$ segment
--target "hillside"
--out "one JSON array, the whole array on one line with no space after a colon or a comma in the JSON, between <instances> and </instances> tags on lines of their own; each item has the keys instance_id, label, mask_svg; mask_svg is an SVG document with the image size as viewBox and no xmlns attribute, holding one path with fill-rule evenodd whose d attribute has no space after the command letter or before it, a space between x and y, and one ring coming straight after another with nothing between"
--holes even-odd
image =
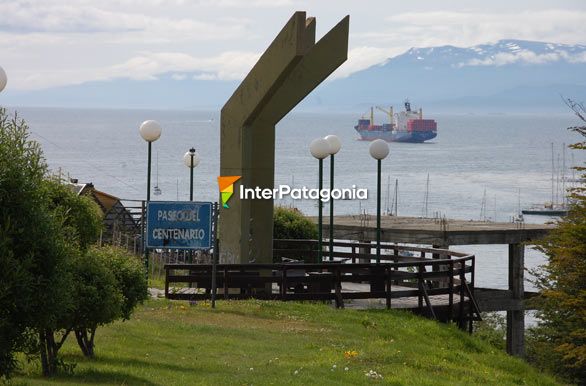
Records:
<instances>
[{"instance_id":1,"label":"hillside","mask_svg":"<svg viewBox=\"0 0 586 386\"><path fill-rule=\"evenodd\" d=\"M564 109L559 98L560 94L570 95L579 100L586 98L586 80L583 75L586 71L586 45L567 45L517 40L503 40L496 43L467 47L446 46L423 48L413 48L402 54L342 79L325 84L307 101L307 105L318 104L329 106L369 104L397 104L410 97L417 105L421 104L432 110L467 111L491 111L508 112L547 109Z\"/></svg>"},{"instance_id":2,"label":"hillside","mask_svg":"<svg viewBox=\"0 0 586 386\"><path fill-rule=\"evenodd\" d=\"M247 384L278 385L289 384L350 385L376 383L387 383L399 385L508 384L553 385L554 381L520 360L512 358L481 341L453 327L442 325L403 312L343 310L337 310L322 304L307 304L251 301L241 302L221 302L215 311L203 302L191 308L186 302L149 301L136 313L132 320L101 328L96 339L97 359L93 361L84 360L71 338L64 348L65 360L79 362L72 375L61 375L49 381L37 377L38 369L31 363L17 379L17 383L36 385L79 384L208 385L231 384Z\"/></svg>"}]
</instances>

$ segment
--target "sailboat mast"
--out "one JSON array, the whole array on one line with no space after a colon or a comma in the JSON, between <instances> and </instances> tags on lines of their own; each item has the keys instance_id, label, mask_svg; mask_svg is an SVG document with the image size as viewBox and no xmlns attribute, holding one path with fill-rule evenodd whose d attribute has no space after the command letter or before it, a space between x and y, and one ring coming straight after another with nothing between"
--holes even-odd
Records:
<instances>
[{"instance_id":1,"label":"sailboat mast","mask_svg":"<svg viewBox=\"0 0 586 386\"><path fill-rule=\"evenodd\" d=\"M556 179L556 185L555 204L559 204L561 200L560 198L561 194L560 189L561 184L560 183L561 169L560 165L561 165L560 155L558 152L557 158Z\"/></svg>"},{"instance_id":2,"label":"sailboat mast","mask_svg":"<svg viewBox=\"0 0 586 386\"><path fill-rule=\"evenodd\" d=\"M561 175L562 183L562 204L565 209L566 206L566 176L565 178L566 164L565 151L566 147L565 143L563 143L562 148L562 171Z\"/></svg>"},{"instance_id":3,"label":"sailboat mast","mask_svg":"<svg viewBox=\"0 0 586 386\"><path fill-rule=\"evenodd\" d=\"M156 186L160 185L159 184L159 182L158 177L159 179L158 166L159 162L158 161L158 152L157 150L156 157Z\"/></svg>"},{"instance_id":4,"label":"sailboat mast","mask_svg":"<svg viewBox=\"0 0 586 386\"><path fill-rule=\"evenodd\" d=\"M481 204L480 219L482 221L486 221L486 189L485 187L483 194L483 196Z\"/></svg>"},{"instance_id":5,"label":"sailboat mast","mask_svg":"<svg viewBox=\"0 0 586 386\"><path fill-rule=\"evenodd\" d=\"M551 204L553 208L554 200L554 186L555 170L554 151L554 144L552 141L551 146L551 159L552 165L551 188Z\"/></svg>"},{"instance_id":6,"label":"sailboat mast","mask_svg":"<svg viewBox=\"0 0 586 386\"><path fill-rule=\"evenodd\" d=\"M396 179L395 184L395 190L394 207L394 215L397 216L398 216L398 179Z\"/></svg>"},{"instance_id":7,"label":"sailboat mast","mask_svg":"<svg viewBox=\"0 0 586 386\"><path fill-rule=\"evenodd\" d=\"M423 213L423 217L426 218L428 217L428 211L429 191L429 187L430 183L429 178L429 172L427 175L426 188L426 190L424 198L424 204Z\"/></svg>"},{"instance_id":8,"label":"sailboat mast","mask_svg":"<svg viewBox=\"0 0 586 386\"><path fill-rule=\"evenodd\" d=\"M385 207L385 212L388 214L393 214L391 213L390 212L390 175L388 175L387 178L387 187L386 192Z\"/></svg>"},{"instance_id":9,"label":"sailboat mast","mask_svg":"<svg viewBox=\"0 0 586 386\"><path fill-rule=\"evenodd\" d=\"M497 197L495 193L494 200L494 217L493 221L496 222L497 220Z\"/></svg>"}]
</instances>

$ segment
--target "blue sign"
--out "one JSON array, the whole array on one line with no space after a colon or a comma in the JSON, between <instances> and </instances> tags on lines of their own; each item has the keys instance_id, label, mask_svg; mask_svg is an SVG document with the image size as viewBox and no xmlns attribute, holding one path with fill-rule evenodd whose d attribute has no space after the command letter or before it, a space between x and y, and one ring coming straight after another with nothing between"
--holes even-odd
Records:
<instances>
[{"instance_id":1,"label":"blue sign","mask_svg":"<svg viewBox=\"0 0 586 386\"><path fill-rule=\"evenodd\" d=\"M147 206L147 248L154 248L185 249L210 249L212 246L212 203L208 202L180 202L150 201Z\"/></svg>"}]
</instances>

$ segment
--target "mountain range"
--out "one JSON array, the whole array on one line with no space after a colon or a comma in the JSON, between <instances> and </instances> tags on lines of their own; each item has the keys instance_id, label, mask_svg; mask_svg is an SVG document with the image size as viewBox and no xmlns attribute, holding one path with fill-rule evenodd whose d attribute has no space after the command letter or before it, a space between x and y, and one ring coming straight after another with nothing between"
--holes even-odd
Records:
<instances>
[{"instance_id":1,"label":"mountain range","mask_svg":"<svg viewBox=\"0 0 586 386\"><path fill-rule=\"evenodd\" d=\"M399 105L406 97L430 111L468 112L565 111L559 95L583 101L586 97L586 46L515 40L501 40L494 44L484 44L463 48L450 45L424 48L412 48L402 54L345 77L325 82L310 94L297 108L308 110L361 110L370 105ZM97 107L186 109L195 108L220 108L237 86L239 81L205 80L195 74L183 73L161 74L156 80L139 80L119 79L32 91L7 91L4 96L9 105L24 106Z\"/></svg>"}]
</instances>

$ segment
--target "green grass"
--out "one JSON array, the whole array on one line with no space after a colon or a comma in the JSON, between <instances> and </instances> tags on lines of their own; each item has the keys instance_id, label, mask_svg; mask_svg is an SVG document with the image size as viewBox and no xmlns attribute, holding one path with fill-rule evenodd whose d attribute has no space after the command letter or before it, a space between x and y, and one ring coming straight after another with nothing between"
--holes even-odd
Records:
<instances>
[{"instance_id":1,"label":"green grass","mask_svg":"<svg viewBox=\"0 0 586 386\"><path fill-rule=\"evenodd\" d=\"M42 379L37 363L27 364L14 380L13 384L48 385L101 384L186 385L287 385L345 385L368 384L418 385L510 384L551 385L556 382L522 361L508 356L486 343L454 328L398 311L382 311L337 310L322 304L247 301L219 302L216 311L203 302L193 307L186 302L150 301L138 310L132 320L118 323L99 329L96 341L96 360L83 358L71 337L62 350L66 362L78 362L73 374L62 374L50 380ZM371 370L382 375L382 379L369 378L364 374ZM357 356L345 358L344 351L357 351Z\"/></svg>"}]
</instances>

